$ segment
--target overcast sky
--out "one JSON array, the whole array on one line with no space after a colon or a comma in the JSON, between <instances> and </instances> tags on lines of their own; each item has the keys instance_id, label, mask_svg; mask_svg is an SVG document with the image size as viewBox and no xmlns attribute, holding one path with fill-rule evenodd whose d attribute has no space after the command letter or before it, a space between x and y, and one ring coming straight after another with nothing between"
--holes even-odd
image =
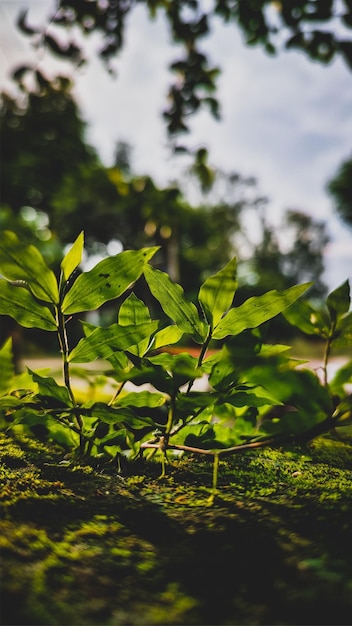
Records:
<instances>
[{"instance_id":1,"label":"overcast sky","mask_svg":"<svg viewBox=\"0 0 352 626\"><path fill-rule=\"evenodd\" d=\"M221 103L222 121L217 123L208 113L201 113L192 123L192 134L184 142L195 148L203 144L210 150L210 164L229 172L236 171L244 176L257 177L259 193L269 197L270 218L275 223L284 209L298 209L327 221L332 241L326 249L326 280L330 288L334 288L347 278L352 278L352 232L334 216L332 202L326 191L326 184L334 175L341 162L352 154L352 74L339 58L327 67L312 62L300 52L283 52L273 59L258 48L249 48L243 44L240 32L234 25L225 26L218 22L214 33L204 41L203 48L210 56L212 64L222 67L218 95ZM167 64L177 58L177 48L169 45L168 33L163 20L149 21L142 6L131 14L126 35L126 47L115 63L117 78L113 80L92 53L89 65L75 72L75 93L84 118L88 123L88 140L98 151L104 163L111 164L117 140L125 140L133 146L132 160L135 173L152 175L158 184L165 185L176 177L185 165L184 161L171 157L161 116L170 80ZM15 17L20 8L29 7L28 21L35 24L53 5L52 0L0 0L1 57L0 88L9 87L8 72L33 54L24 38L19 35L14 26ZM40 68L53 67L53 63L45 56L40 59ZM93 51L100 44L95 37L91 45ZM68 73L69 66L61 66Z\"/></svg>"}]
</instances>

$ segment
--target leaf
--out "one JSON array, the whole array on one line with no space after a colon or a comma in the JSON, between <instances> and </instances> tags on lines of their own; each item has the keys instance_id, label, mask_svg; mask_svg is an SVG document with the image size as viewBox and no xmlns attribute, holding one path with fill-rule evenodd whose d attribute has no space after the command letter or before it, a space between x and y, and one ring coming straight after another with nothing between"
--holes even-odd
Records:
<instances>
[{"instance_id":1,"label":"leaf","mask_svg":"<svg viewBox=\"0 0 352 626\"><path fill-rule=\"evenodd\" d=\"M302 300L293 303L288 309L283 312L285 319L291 324L306 334L315 335L325 338L329 335L329 328L320 311L313 308L309 302Z\"/></svg>"},{"instance_id":2,"label":"leaf","mask_svg":"<svg viewBox=\"0 0 352 626\"><path fill-rule=\"evenodd\" d=\"M112 424L122 423L129 429L139 429L147 427L155 428L155 424L153 420L147 417L141 417L135 414L129 407L115 408L101 402L91 403L81 406L82 415L86 415L98 418L104 422Z\"/></svg>"},{"instance_id":3,"label":"leaf","mask_svg":"<svg viewBox=\"0 0 352 626\"><path fill-rule=\"evenodd\" d=\"M230 310L225 317L221 319L219 323L216 327L212 336L215 339L222 339L229 335L236 335L247 329L256 327L274 317L290 305L311 286L311 283L294 286L282 292L273 290L261 296L249 298L241 305Z\"/></svg>"},{"instance_id":4,"label":"leaf","mask_svg":"<svg viewBox=\"0 0 352 626\"><path fill-rule=\"evenodd\" d=\"M116 376L111 375L120 382L127 381L131 382L136 385L149 384L163 392L171 394L173 387L173 382L171 377L165 369L159 365L153 364L148 358L141 358L126 351L135 367L131 368L126 372L118 372Z\"/></svg>"},{"instance_id":5,"label":"leaf","mask_svg":"<svg viewBox=\"0 0 352 626\"><path fill-rule=\"evenodd\" d=\"M65 281L69 281L68 280L76 268L78 267L82 260L83 249L84 243L84 235L83 230L75 241L70 249L65 256L61 263L61 267Z\"/></svg>"},{"instance_id":6,"label":"leaf","mask_svg":"<svg viewBox=\"0 0 352 626\"><path fill-rule=\"evenodd\" d=\"M184 443L185 445L202 449L210 450L225 447L225 446L215 441L215 437L214 426L207 423L199 425L197 429L193 426L190 430L188 435L186 429Z\"/></svg>"},{"instance_id":7,"label":"leaf","mask_svg":"<svg viewBox=\"0 0 352 626\"><path fill-rule=\"evenodd\" d=\"M0 313L4 315L8 315L16 320L22 326L28 328L36 328L49 331L56 331L57 327L55 319L49 308L38 303L27 289L22 287L13 285L4 279L0 279Z\"/></svg>"},{"instance_id":8,"label":"leaf","mask_svg":"<svg viewBox=\"0 0 352 626\"><path fill-rule=\"evenodd\" d=\"M69 291L66 295L63 301L62 310L66 315L96 309L106 302L122 295L141 275L145 266L159 248L156 247L142 249L138 251L128 250L112 257L107 258L98 263L93 269L80 275L74 283Z\"/></svg>"},{"instance_id":9,"label":"leaf","mask_svg":"<svg viewBox=\"0 0 352 626\"><path fill-rule=\"evenodd\" d=\"M160 304L165 313L172 319L181 330L191 335L194 340L199 343L203 343L205 336L205 330L204 325L199 318L197 309L193 303L189 303L185 298L183 288L178 284L172 282L168 274L155 269L148 265L144 268L144 274L151 292Z\"/></svg>"},{"instance_id":10,"label":"leaf","mask_svg":"<svg viewBox=\"0 0 352 626\"><path fill-rule=\"evenodd\" d=\"M239 408L242 407L259 407L269 405L277 404L281 404L280 401L261 396L256 394L254 389L252 392L241 391L237 391L225 397L225 402ZM259 393L261 393L265 390L261 389L260 388Z\"/></svg>"},{"instance_id":11,"label":"leaf","mask_svg":"<svg viewBox=\"0 0 352 626\"><path fill-rule=\"evenodd\" d=\"M138 344L144 339L151 336L153 332L157 329L158 321L152 321L144 324L125 326L121 326L114 324L107 328L97 328L89 335L81 339L77 345L70 353L68 360L72 362L89 362L99 358L106 358L116 350L124 350Z\"/></svg>"},{"instance_id":12,"label":"leaf","mask_svg":"<svg viewBox=\"0 0 352 626\"><path fill-rule=\"evenodd\" d=\"M142 391L134 392L130 392L123 396L119 396L118 402L119 406L128 406L146 408L155 408L163 406L165 403L166 399L164 395L159 393L144 390Z\"/></svg>"},{"instance_id":13,"label":"leaf","mask_svg":"<svg viewBox=\"0 0 352 626\"><path fill-rule=\"evenodd\" d=\"M0 379L0 393L7 391L13 378L15 374L14 362L13 361L12 342L12 338L8 338L5 342L0 350L0 370L1 374Z\"/></svg>"},{"instance_id":14,"label":"leaf","mask_svg":"<svg viewBox=\"0 0 352 626\"><path fill-rule=\"evenodd\" d=\"M333 345L335 349L340 348L345 348L352 345L352 311L344 317L340 318L333 338Z\"/></svg>"},{"instance_id":15,"label":"leaf","mask_svg":"<svg viewBox=\"0 0 352 626\"><path fill-rule=\"evenodd\" d=\"M224 268L214 275L206 279L199 291L198 299L201 305L208 322L212 329L217 325L221 318L230 308L238 285L237 276L237 265L236 258L233 258Z\"/></svg>"},{"instance_id":16,"label":"leaf","mask_svg":"<svg viewBox=\"0 0 352 626\"><path fill-rule=\"evenodd\" d=\"M184 333L178 326L174 325L169 325L156 333L154 337L153 350L156 350L162 347L168 346L176 343L180 340Z\"/></svg>"},{"instance_id":17,"label":"leaf","mask_svg":"<svg viewBox=\"0 0 352 626\"><path fill-rule=\"evenodd\" d=\"M118 316L118 321L119 325L124 326L135 324L139 324L149 322L151 321L149 310L147 306L132 292L128 297L123 303L120 308Z\"/></svg>"},{"instance_id":18,"label":"leaf","mask_svg":"<svg viewBox=\"0 0 352 626\"><path fill-rule=\"evenodd\" d=\"M336 372L333 378L329 383L329 387L332 393L337 394L343 395L345 393L344 386L348 384L348 385L352 385L352 360L350 360L340 367Z\"/></svg>"},{"instance_id":19,"label":"leaf","mask_svg":"<svg viewBox=\"0 0 352 626\"><path fill-rule=\"evenodd\" d=\"M349 282L347 279L343 284L329 294L327 298L326 302L330 315L332 322L334 323L338 322L343 315L348 312L351 303Z\"/></svg>"},{"instance_id":20,"label":"leaf","mask_svg":"<svg viewBox=\"0 0 352 626\"><path fill-rule=\"evenodd\" d=\"M38 249L31 245L24 244L17 236L16 234L10 231L3 231L0 235L0 271L3 276L13 281L22 280L26 282L30 290L38 299L57 304L59 300L58 284L55 275L46 264Z\"/></svg>"},{"instance_id":21,"label":"leaf","mask_svg":"<svg viewBox=\"0 0 352 626\"><path fill-rule=\"evenodd\" d=\"M124 326L135 324L136 325L144 323L149 323L151 320L148 307L133 293L131 293L121 306L119 311L118 320L119 325ZM150 341L150 336L148 336L135 346L133 351L140 356L144 356L148 348Z\"/></svg>"},{"instance_id":22,"label":"leaf","mask_svg":"<svg viewBox=\"0 0 352 626\"><path fill-rule=\"evenodd\" d=\"M72 401L66 387L58 384L53 377L44 377L33 371L29 368L27 368L33 380L38 386L38 391L37 395L46 400L51 408L62 407L72 407Z\"/></svg>"}]
</instances>

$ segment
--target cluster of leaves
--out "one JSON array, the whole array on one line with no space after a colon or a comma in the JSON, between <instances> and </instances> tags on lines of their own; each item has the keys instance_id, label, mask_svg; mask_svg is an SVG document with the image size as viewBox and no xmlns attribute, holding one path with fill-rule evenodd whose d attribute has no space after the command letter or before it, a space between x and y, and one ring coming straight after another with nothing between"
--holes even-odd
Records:
<instances>
[{"instance_id":1,"label":"cluster of leaves","mask_svg":"<svg viewBox=\"0 0 352 626\"><path fill-rule=\"evenodd\" d=\"M331 346L340 343L352 345L352 319L349 288L347 281L327 298L327 315L321 313L299 297L310 287L310 283L294 286L281 292L273 290L234 306L234 298L238 285L235 258L216 274L207 278L199 289L197 305L186 300L181 286L171 280L168 274L154 268L150 262L157 251L156 247L125 251L101 261L90 271L78 273L83 254L84 236L80 234L61 262L59 281L34 246L21 244L15 233L6 231L1 234L0 251L0 313L11 316L22 326L57 333L62 359L64 385L44 372L29 371L16 377L12 372L10 341L5 344L0 353L2 372L0 408L3 428L22 428L48 437L83 455L107 454L114 458L123 455L133 459L146 451L149 456L160 455L164 473L168 454L186 452L205 454L214 458L214 489L219 457L240 450L279 442L294 437L310 437L346 421L351 415L351 399L347 397L345 386L351 379L352 362L347 363L327 385L326 369ZM325 380L322 384L314 372L296 367L301 363L290 358L287 346L264 344L261 326L283 311L288 320L302 329L326 339ZM105 381L114 384L108 401L78 401L72 384L71 365L75 363L90 363L98 359L109 365ZM123 295L116 322L105 328L82 321L83 336L73 348L68 345L67 327L72 316L95 310L103 304ZM134 294L133 287L142 276L164 312L162 319L153 320L146 304ZM199 347L197 356L177 345L184 336ZM207 380L207 389L199 391L196 384L197 379Z\"/></svg>"},{"instance_id":2,"label":"cluster of leaves","mask_svg":"<svg viewBox=\"0 0 352 626\"><path fill-rule=\"evenodd\" d=\"M27 16L27 11L21 12L18 19L18 26L24 34L31 37L34 45L45 48L58 57L78 65L84 62L84 46L73 40L71 36L72 27L76 25L85 36L97 32L103 40L99 55L112 73L111 60L119 53L124 44L125 24L132 10L138 5L144 4L153 18L158 11L164 13L173 41L183 47L182 56L170 65L170 70L178 76L169 89L169 105L164 114L169 134L173 135L188 131L188 117L203 107L208 107L215 117L219 117L219 103L214 95L219 69L212 65L200 45L201 40L210 33L217 18L227 23L234 23L240 28L248 45L260 45L270 54L275 54L283 40L285 49L296 49L303 52L312 60L327 64L337 55L341 56L348 65L352 67L352 42L345 34L352 25L352 8L349 0L339 3L328 0L293 0L275 3L270 0L258 0L254 2L218 0L207 8L198 0L176 0L169 2L158 0L147 0L136 3L131 0L118 0L102 2L98 0L60 0L54 12L48 19L48 27L44 29L30 26ZM30 67L25 65L18 69L22 76ZM66 29L70 33L64 41L62 29ZM55 26L61 30L58 37Z\"/></svg>"}]
</instances>

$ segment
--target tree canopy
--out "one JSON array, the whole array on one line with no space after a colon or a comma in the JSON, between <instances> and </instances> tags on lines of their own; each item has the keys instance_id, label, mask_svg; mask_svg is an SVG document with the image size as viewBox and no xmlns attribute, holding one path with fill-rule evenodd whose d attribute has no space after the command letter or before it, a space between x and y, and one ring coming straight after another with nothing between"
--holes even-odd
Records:
<instances>
[{"instance_id":1,"label":"tree canopy","mask_svg":"<svg viewBox=\"0 0 352 626\"><path fill-rule=\"evenodd\" d=\"M349 32L352 28L352 0L284 0L280 2L269 0L214 0L208 3L197 0L78 0L58 0L56 8L49 17L43 29L29 23L26 9L18 15L18 26L25 35L29 36L35 46L45 48L61 59L67 59L78 65L85 62L85 41L73 38L72 31L74 26L86 37L94 34L100 36L101 46L98 54L108 69L112 72L112 61L124 46L127 20L132 11L138 6L144 5L152 18L161 13L165 18L173 42L178 44L183 52L168 66L175 78L171 83L168 95L168 104L163 113L170 137L188 131L188 118L202 108L207 107L216 118L220 115L220 106L216 94L219 68L213 66L204 49L203 39L211 33L217 20L237 26L242 33L246 44L252 46L261 46L269 54L273 55L283 49L300 51L312 60L326 65L339 55L352 70L352 39ZM25 64L14 71L14 77L19 81L33 68ZM184 150L182 146L175 143L175 150Z\"/></svg>"},{"instance_id":2,"label":"tree canopy","mask_svg":"<svg viewBox=\"0 0 352 626\"><path fill-rule=\"evenodd\" d=\"M36 70L37 82L25 96L15 98L2 93L1 114L3 184L1 206L2 227L15 229L27 241L52 240L52 258L47 261L55 262L58 242L64 245L72 242L84 229L88 253L107 255L109 243L116 240L122 248L136 249L151 245L161 246L156 263L183 285L188 296L192 297L206 276L217 271L235 255L243 261L242 274L259 293L275 285L283 289L303 280L316 280L318 294L323 290L319 278L322 272L322 253L326 240L324 227L308 217L296 212L290 222L289 248L284 250L271 225L259 218L266 200L260 197L255 180L243 178L240 174L212 171L214 182L211 193L203 194L203 201L196 205L188 202L177 185L160 189L150 177L133 174L129 146L123 143L117 146L114 166L104 167L94 150L85 141L85 125L72 95L70 82L59 77L51 84ZM254 217L257 240L251 240L251 226L245 223L248 212ZM201 150L195 169L204 167ZM199 182L206 189L207 178ZM299 234L302 227L304 231L304 238Z\"/></svg>"},{"instance_id":3,"label":"tree canopy","mask_svg":"<svg viewBox=\"0 0 352 626\"><path fill-rule=\"evenodd\" d=\"M344 222L352 228L352 157L341 164L334 178L328 183L328 190L333 197L337 213Z\"/></svg>"}]
</instances>

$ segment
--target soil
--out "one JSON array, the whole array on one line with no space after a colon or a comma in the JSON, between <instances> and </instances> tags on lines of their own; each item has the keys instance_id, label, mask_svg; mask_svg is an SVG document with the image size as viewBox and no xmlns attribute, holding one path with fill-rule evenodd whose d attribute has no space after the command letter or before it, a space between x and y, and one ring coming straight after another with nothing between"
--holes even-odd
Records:
<instances>
[{"instance_id":1,"label":"soil","mask_svg":"<svg viewBox=\"0 0 352 626\"><path fill-rule=\"evenodd\" d=\"M352 431L347 429L315 440L309 445L244 452L220 463L219 488L214 503L210 506L211 464L189 456L173 462L164 479L160 479L160 465L141 460L122 468L96 460L94 464L67 458L62 450L46 443L0 435L0 462L2 517L0 522L2 614L1 625L115 626L126 625L351 625L352 607L352 552L351 529L352 499Z\"/></svg>"}]
</instances>

